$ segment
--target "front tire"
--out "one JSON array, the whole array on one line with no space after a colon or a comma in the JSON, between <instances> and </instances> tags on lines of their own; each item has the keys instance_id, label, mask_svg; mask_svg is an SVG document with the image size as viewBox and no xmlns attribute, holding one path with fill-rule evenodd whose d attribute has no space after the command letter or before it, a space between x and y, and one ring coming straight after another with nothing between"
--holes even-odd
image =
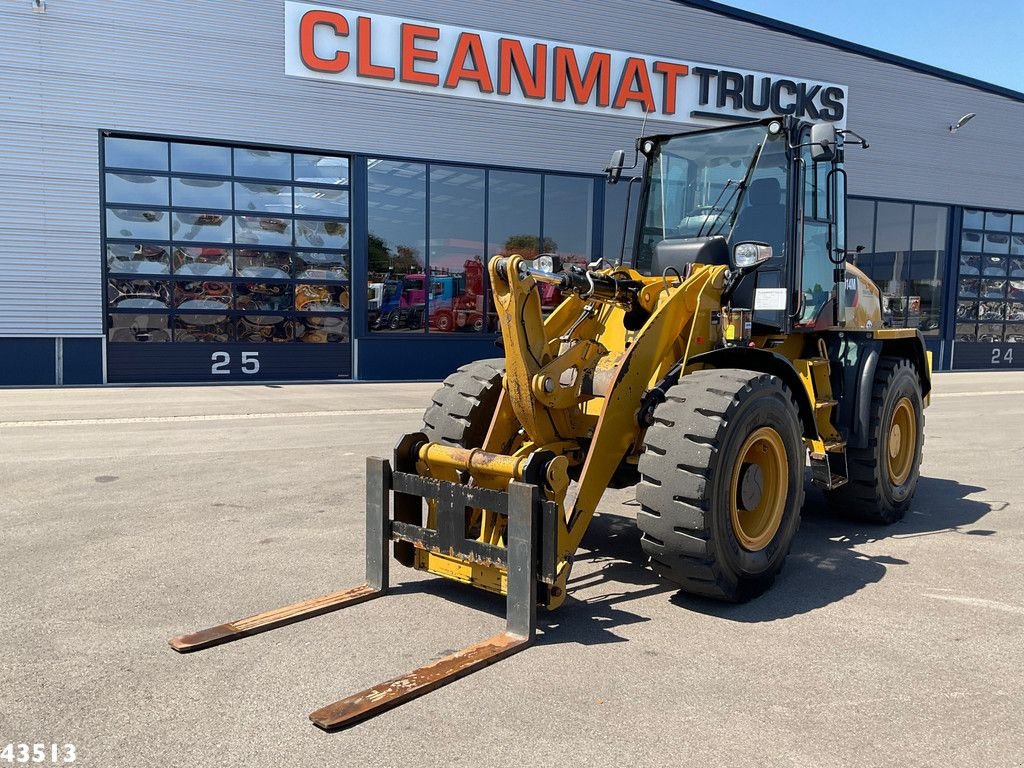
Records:
<instances>
[{"instance_id":1,"label":"front tire","mask_svg":"<svg viewBox=\"0 0 1024 768\"><path fill-rule=\"evenodd\" d=\"M425 412L423 431L431 441L462 448L477 448L483 445L495 411L501 391L504 372L504 359L493 359L473 362L462 367L445 379L441 388L434 393L431 404Z\"/></svg>"},{"instance_id":2,"label":"front tire","mask_svg":"<svg viewBox=\"0 0 1024 768\"><path fill-rule=\"evenodd\" d=\"M903 518L910 506L920 475L924 438L923 401L920 380L915 366L908 361L895 358L882 358L878 364L872 391L870 430L867 448L847 448L848 483L826 494L829 505L839 513L875 523L892 524Z\"/></svg>"},{"instance_id":3,"label":"front tire","mask_svg":"<svg viewBox=\"0 0 1024 768\"><path fill-rule=\"evenodd\" d=\"M636 489L641 508L636 519L642 534L641 544L656 571L689 593L736 602L746 601L766 591L781 569L797 529L804 496L803 474L805 453L797 407L788 388L777 376L744 370L705 370L689 374L667 392L666 400L656 407L639 464L641 480Z\"/></svg>"}]
</instances>

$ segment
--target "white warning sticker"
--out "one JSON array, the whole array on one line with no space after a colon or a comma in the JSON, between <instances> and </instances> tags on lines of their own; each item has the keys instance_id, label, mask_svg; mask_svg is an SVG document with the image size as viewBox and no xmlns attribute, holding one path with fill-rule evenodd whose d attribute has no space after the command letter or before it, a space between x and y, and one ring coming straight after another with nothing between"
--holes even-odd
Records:
<instances>
[{"instance_id":1,"label":"white warning sticker","mask_svg":"<svg viewBox=\"0 0 1024 768\"><path fill-rule=\"evenodd\" d=\"M755 293L754 310L785 310L787 303L787 289L783 288L758 288Z\"/></svg>"}]
</instances>

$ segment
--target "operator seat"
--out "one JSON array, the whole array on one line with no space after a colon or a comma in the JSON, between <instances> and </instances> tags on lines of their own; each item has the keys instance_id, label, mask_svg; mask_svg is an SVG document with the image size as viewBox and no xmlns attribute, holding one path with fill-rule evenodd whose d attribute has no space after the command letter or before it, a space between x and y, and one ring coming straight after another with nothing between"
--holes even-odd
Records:
<instances>
[{"instance_id":1,"label":"operator seat","mask_svg":"<svg viewBox=\"0 0 1024 768\"><path fill-rule=\"evenodd\" d=\"M786 236L786 205L782 198L782 188L777 178L770 177L753 180L746 195L746 203L740 212L730 240L731 246L744 241L766 242L773 247L773 259L782 259Z\"/></svg>"}]
</instances>

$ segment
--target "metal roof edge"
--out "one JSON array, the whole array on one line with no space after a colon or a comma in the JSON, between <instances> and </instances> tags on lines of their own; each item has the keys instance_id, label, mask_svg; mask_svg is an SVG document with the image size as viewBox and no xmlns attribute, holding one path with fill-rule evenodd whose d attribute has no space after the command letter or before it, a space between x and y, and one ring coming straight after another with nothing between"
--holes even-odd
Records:
<instances>
[{"instance_id":1,"label":"metal roof edge","mask_svg":"<svg viewBox=\"0 0 1024 768\"><path fill-rule=\"evenodd\" d=\"M922 73L938 77L959 84L1018 101L1024 103L1024 93L938 67L913 60L792 24L710 0L671 0L674 2L704 10L836 48Z\"/></svg>"}]
</instances>

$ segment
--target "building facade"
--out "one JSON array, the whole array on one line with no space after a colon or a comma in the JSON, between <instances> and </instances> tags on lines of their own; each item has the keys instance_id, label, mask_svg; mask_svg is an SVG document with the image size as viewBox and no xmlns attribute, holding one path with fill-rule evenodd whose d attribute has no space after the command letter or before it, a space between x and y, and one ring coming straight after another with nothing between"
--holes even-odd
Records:
<instances>
[{"instance_id":1,"label":"building facade","mask_svg":"<svg viewBox=\"0 0 1024 768\"><path fill-rule=\"evenodd\" d=\"M1024 95L702 0L474 2L241 2L8 0L0 18L0 385L439 378L469 360L496 355L484 264L495 253L557 252L572 262L631 255L623 236L627 184L606 187L601 172L613 149L631 149L639 133L669 133L780 113L839 123L868 138L870 150L849 152L849 246L864 246L856 261L880 285L889 324L922 329L939 369L1024 368L1024 133ZM962 115L977 117L951 131Z\"/></svg>"}]
</instances>

